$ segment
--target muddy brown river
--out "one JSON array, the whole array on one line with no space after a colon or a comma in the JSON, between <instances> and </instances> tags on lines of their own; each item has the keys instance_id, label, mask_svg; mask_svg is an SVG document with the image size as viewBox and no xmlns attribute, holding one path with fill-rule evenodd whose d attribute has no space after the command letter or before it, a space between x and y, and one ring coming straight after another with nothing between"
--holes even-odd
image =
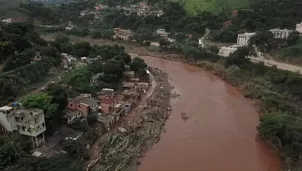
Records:
<instances>
[{"instance_id":1,"label":"muddy brown river","mask_svg":"<svg viewBox=\"0 0 302 171\"><path fill-rule=\"evenodd\" d=\"M172 85L176 87L173 91L178 93L180 97L171 100L172 110L171 114L166 124L166 132L162 134L161 139L146 155L142 160L139 171L276 171L280 170L280 160L277 154L262 141L258 137L256 128L259 122L259 117L257 111L250 100L244 98L240 92L212 74L197 67L178 62L165 60L146 56L141 56L151 67L157 67L169 74ZM186 115L187 119L183 119L182 115Z\"/></svg>"}]
</instances>

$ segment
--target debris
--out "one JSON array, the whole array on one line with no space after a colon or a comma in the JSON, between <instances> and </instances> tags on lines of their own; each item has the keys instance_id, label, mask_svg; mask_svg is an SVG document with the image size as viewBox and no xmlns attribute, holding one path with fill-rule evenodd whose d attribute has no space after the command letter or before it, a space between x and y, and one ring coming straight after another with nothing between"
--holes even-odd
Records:
<instances>
[{"instance_id":1,"label":"debris","mask_svg":"<svg viewBox=\"0 0 302 171\"><path fill-rule=\"evenodd\" d=\"M188 118L187 113L181 112L181 117L185 122Z\"/></svg>"}]
</instances>

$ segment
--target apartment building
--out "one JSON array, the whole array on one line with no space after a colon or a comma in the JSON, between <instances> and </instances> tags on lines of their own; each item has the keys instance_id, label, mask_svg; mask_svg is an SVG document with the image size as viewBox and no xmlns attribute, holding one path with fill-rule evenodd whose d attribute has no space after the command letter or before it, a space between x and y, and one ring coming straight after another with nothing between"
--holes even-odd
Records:
<instances>
[{"instance_id":1,"label":"apartment building","mask_svg":"<svg viewBox=\"0 0 302 171\"><path fill-rule=\"evenodd\" d=\"M274 38L285 39L289 36L289 34L293 32L293 30L283 29L271 29L270 32L272 32L274 34Z\"/></svg>"},{"instance_id":2,"label":"apartment building","mask_svg":"<svg viewBox=\"0 0 302 171\"><path fill-rule=\"evenodd\" d=\"M41 144L45 142L44 132L46 131L45 119L43 110L37 109L25 109L8 106L2 106L4 107L0 107L0 124L1 122L3 128L5 128L7 132L12 132L17 131L19 134L27 136L31 138L33 145L33 147L37 147L41 145Z\"/></svg>"}]
</instances>

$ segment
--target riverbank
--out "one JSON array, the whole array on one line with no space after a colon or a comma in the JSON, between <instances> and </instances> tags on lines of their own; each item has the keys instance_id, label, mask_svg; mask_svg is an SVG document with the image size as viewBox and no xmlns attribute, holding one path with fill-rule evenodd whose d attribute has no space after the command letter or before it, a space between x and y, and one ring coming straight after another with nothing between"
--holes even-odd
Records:
<instances>
[{"instance_id":1,"label":"riverbank","mask_svg":"<svg viewBox=\"0 0 302 171\"><path fill-rule=\"evenodd\" d=\"M170 92L172 89L168 81L167 75L158 69L151 69L151 72L155 80L156 84L152 94L149 98L147 98L145 103L141 104L137 107L136 111L124 118L120 127L124 128L127 132L121 132L120 129L115 129L109 134L102 137L100 142L98 142L99 149L100 159L91 170L101 170L105 171L114 170L135 170L140 163L140 159L152 146L155 143L160 139L160 136L164 129L165 122L169 115L170 110Z\"/></svg>"},{"instance_id":2,"label":"riverbank","mask_svg":"<svg viewBox=\"0 0 302 171\"><path fill-rule=\"evenodd\" d=\"M119 42L107 40L91 40L87 38L82 38L70 37L70 41L87 41L93 44L120 44L125 46L126 51L133 55L148 56L167 59L175 61L180 61L198 66L213 73L242 91L244 96L254 100L259 112L263 114L272 114L269 116L278 117L281 115L287 115L297 121L294 123L273 118L270 125L262 121L260 124L260 130L268 132L262 132L263 138L279 152L284 157L284 166L281 167L290 168L296 167L297 158L294 157L300 152L298 150L296 154L291 154L290 150L293 141L288 141L283 143L284 139L288 133L294 140L299 137L294 136L295 132L297 132L300 124L300 113L302 113L301 105L301 101L298 96L299 92L299 80L300 76L297 74L285 71L281 71L275 68L267 67L261 64L250 64L248 68L240 68L237 66L233 66L226 68L224 66L224 59L222 58L215 62L211 62L204 60L195 61L189 60L183 56L178 54L170 54L163 52L151 51L150 47L142 47L135 44L124 42ZM274 125L278 125L280 122L285 127L281 127L276 130L273 129ZM282 134L275 135L273 131L282 131ZM282 143L276 143L276 139L282 142ZM258 123L252 128L256 129ZM291 127L295 125L295 129ZM279 129L284 129L283 131Z\"/></svg>"}]
</instances>

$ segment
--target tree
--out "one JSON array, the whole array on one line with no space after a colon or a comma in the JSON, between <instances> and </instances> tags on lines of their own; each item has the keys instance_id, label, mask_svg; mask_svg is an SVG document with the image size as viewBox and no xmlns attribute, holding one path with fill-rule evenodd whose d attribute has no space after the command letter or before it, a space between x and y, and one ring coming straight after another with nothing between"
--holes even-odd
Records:
<instances>
[{"instance_id":1,"label":"tree","mask_svg":"<svg viewBox=\"0 0 302 171\"><path fill-rule=\"evenodd\" d=\"M91 47L89 42L82 42L80 43L75 43L73 46L74 51L73 54L74 55L78 57L85 57L89 56L90 50L91 52Z\"/></svg>"},{"instance_id":2,"label":"tree","mask_svg":"<svg viewBox=\"0 0 302 171\"><path fill-rule=\"evenodd\" d=\"M249 47L252 48L255 46L260 50L258 51L264 52L268 52L276 48L276 40L278 40L279 39L275 39L273 33L269 31L263 31L261 32L257 32L256 35L252 36L249 41Z\"/></svg>"},{"instance_id":3,"label":"tree","mask_svg":"<svg viewBox=\"0 0 302 171\"><path fill-rule=\"evenodd\" d=\"M57 84L53 83L55 84L50 84L47 88L47 93L52 97L52 101L51 102L55 104L58 104L58 109L63 110L65 109L68 103L68 96L66 92L60 84Z\"/></svg>"},{"instance_id":4,"label":"tree","mask_svg":"<svg viewBox=\"0 0 302 171\"><path fill-rule=\"evenodd\" d=\"M209 51L215 54L218 54L219 52L219 48L215 45L211 46L210 46L209 50L211 50Z\"/></svg>"},{"instance_id":5,"label":"tree","mask_svg":"<svg viewBox=\"0 0 302 171\"><path fill-rule=\"evenodd\" d=\"M21 100L21 102L24 107L31 108L38 108L44 110L45 114L46 112L46 117L49 116L50 116L56 112L59 106L58 104L54 103L52 103L52 99L53 97L48 94L43 92L38 92L40 93L31 94L25 97Z\"/></svg>"},{"instance_id":6,"label":"tree","mask_svg":"<svg viewBox=\"0 0 302 171\"><path fill-rule=\"evenodd\" d=\"M168 48L167 47L170 43L168 40L164 39L160 39L159 43L160 45L160 47L164 48Z\"/></svg>"},{"instance_id":7,"label":"tree","mask_svg":"<svg viewBox=\"0 0 302 171\"><path fill-rule=\"evenodd\" d=\"M123 67L124 62L115 60L114 59L110 59L105 62L103 66L103 70L105 75L105 81L108 82L115 82L119 81L122 76L124 69L124 65Z\"/></svg>"},{"instance_id":8,"label":"tree","mask_svg":"<svg viewBox=\"0 0 302 171\"><path fill-rule=\"evenodd\" d=\"M298 40L300 36L300 33L295 31L291 33L290 33L286 40L287 45L289 46L297 44Z\"/></svg>"},{"instance_id":9,"label":"tree","mask_svg":"<svg viewBox=\"0 0 302 171\"><path fill-rule=\"evenodd\" d=\"M12 165L18 160L25 155L24 149L23 148L21 144L20 137L17 135L14 134L7 137L1 137L0 140L0 169L3 170L7 167Z\"/></svg>"},{"instance_id":10,"label":"tree","mask_svg":"<svg viewBox=\"0 0 302 171\"><path fill-rule=\"evenodd\" d=\"M146 71L147 65L144 60L138 57L135 57L130 64L130 68L137 73L142 74L144 74Z\"/></svg>"},{"instance_id":11,"label":"tree","mask_svg":"<svg viewBox=\"0 0 302 171\"><path fill-rule=\"evenodd\" d=\"M239 48L234 52L230 54L228 58L226 58L225 65L226 66L237 65L238 67L242 67L249 62L249 59L247 57L249 54L249 48L245 47L241 47Z\"/></svg>"}]
</instances>

